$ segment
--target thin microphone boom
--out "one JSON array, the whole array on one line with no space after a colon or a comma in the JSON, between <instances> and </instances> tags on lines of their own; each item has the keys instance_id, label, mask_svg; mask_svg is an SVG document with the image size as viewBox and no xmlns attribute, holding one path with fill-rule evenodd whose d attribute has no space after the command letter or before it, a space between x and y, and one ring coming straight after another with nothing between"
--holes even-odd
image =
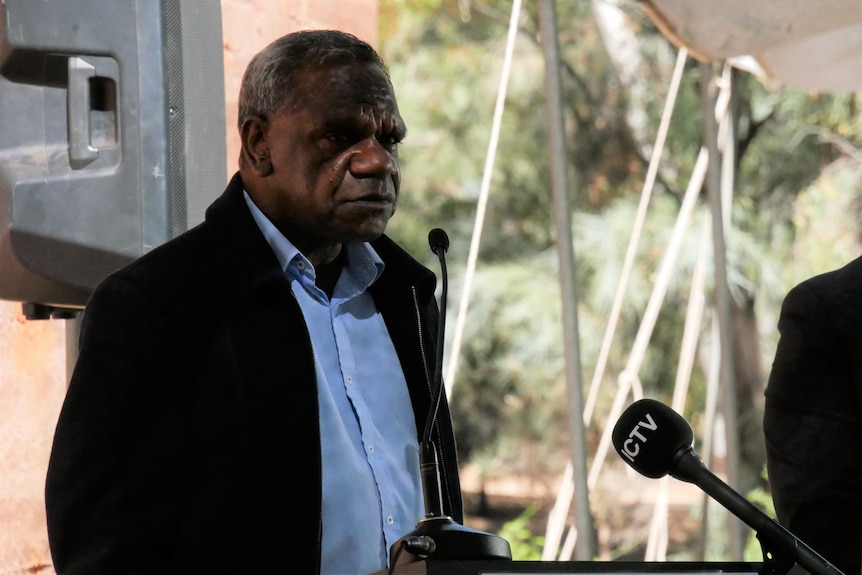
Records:
<instances>
[{"instance_id":1,"label":"thin microphone boom","mask_svg":"<svg viewBox=\"0 0 862 575\"><path fill-rule=\"evenodd\" d=\"M612 439L615 448L623 460L640 473L650 478L658 478L669 474L676 479L695 484L755 531L763 549L765 562L771 573L786 572L796 563L814 575L844 575L839 570L790 532L768 516L725 483L708 469L692 447L693 433L687 422L671 408L655 400L642 399L633 403L620 417L613 430Z\"/></svg>"},{"instance_id":2,"label":"thin microphone boom","mask_svg":"<svg viewBox=\"0 0 862 575\"><path fill-rule=\"evenodd\" d=\"M433 375L431 404L419 448L420 470L426 514L419 522L415 530L408 534L407 538L430 539L433 544L424 554L435 560L502 559L511 560L511 550L508 542L497 536L461 525L445 514L443 507L441 482L436 448L431 437L443 391L442 372L448 280L445 258L449 245L448 237L442 229L436 228L429 233L429 245L440 261L442 276L442 290L436 347L435 370Z\"/></svg>"},{"instance_id":3,"label":"thin microphone boom","mask_svg":"<svg viewBox=\"0 0 862 575\"><path fill-rule=\"evenodd\" d=\"M443 388L442 381L442 369L444 345L447 301L448 297L448 276L445 255L449 246L449 240L447 235L442 229L436 228L429 233L429 244L433 253L437 254L441 270L441 279L442 283L439 314L438 333L436 345L435 366L433 377L433 383L434 395L423 435L423 443L430 441L431 430L438 410Z\"/></svg>"},{"instance_id":4,"label":"thin microphone boom","mask_svg":"<svg viewBox=\"0 0 862 575\"><path fill-rule=\"evenodd\" d=\"M442 499L442 495L436 449L431 438L432 429L436 420L443 389L442 378L442 368L444 349L446 310L448 295L448 276L445 255L449 246L448 235L441 228L433 228L429 234L428 239L431 250L437 255L441 269L441 279L442 283L434 370L432 384L433 393L420 448L420 466L426 510L426 518L445 517Z\"/></svg>"}]
</instances>

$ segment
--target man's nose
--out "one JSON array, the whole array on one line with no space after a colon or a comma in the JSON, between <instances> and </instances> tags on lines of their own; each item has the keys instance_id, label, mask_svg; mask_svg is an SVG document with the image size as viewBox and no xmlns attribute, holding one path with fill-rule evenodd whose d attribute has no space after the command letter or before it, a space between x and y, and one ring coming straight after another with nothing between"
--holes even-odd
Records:
<instances>
[{"instance_id":1,"label":"man's nose","mask_svg":"<svg viewBox=\"0 0 862 575\"><path fill-rule=\"evenodd\" d=\"M397 160L393 152L384 147L376 138L368 138L358 143L349 165L350 172L355 177L386 177L398 172Z\"/></svg>"}]
</instances>

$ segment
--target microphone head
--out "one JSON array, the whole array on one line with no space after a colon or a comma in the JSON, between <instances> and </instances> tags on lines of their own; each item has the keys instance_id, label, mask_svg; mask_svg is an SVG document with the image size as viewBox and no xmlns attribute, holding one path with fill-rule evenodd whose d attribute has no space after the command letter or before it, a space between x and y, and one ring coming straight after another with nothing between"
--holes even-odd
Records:
<instances>
[{"instance_id":1,"label":"microphone head","mask_svg":"<svg viewBox=\"0 0 862 575\"><path fill-rule=\"evenodd\" d=\"M442 249L444 253L449 249L449 239L445 231L439 228L434 228L429 232L428 239L430 247L433 253L438 254L439 249Z\"/></svg>"},{"instance_id":2,"label":"microphone head","mask_svg":"<svg viewBox=\"0 0 862 575\"><path fill-rule=\"evenodd\" d=\"M613 445L623 460L641 474L651 478L659 478L673 472L680 453L692 446L693 433L688 423L675 411L661 402L651 399L640 399L628 407L620 417L613 429L612 436Z\"/></svg>"}]
</instances>

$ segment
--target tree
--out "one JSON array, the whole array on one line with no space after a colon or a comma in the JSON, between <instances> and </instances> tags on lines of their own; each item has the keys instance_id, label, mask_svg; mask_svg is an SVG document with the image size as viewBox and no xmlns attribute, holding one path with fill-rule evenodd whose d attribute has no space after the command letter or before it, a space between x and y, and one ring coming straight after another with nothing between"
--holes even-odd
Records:
<instances>
[{"instance_id":1,"label":"tree","mask_svg":"<svg viewBox=\"0 0 862 575\"><path fill-rule=\"evenodd\" d=\"M488 470L558 472L567 454L561 337L545 127L542 62L534 4L525 1L475 285L453 407L464 464L480 460ZM747 485L760 483L763 464L759 415L764 379L775 345L775 320L782 296L793 283L817 270L828 269L858 253L858 222L850 216L860 194L858 150L862 135L856 95L815 95L788 88L776 89L747 74L736 74L736 180L728 258L733 307L737 396L741 400ZM572 182L583 366L585 373L592 373L636 211L678 50L662 37L634 1L625 0L617 29L598 22L590 3L558 2L568 137ZM391 233L434 266L424 238L430 227L445 227L453 239L449 254L453 301L457 301L475 213L511 3L500 0L381 0L382 51L389 64L409 133L401 151L403 174L402 215L392 221ZM607 413L617 373L623 368L702 141L699 65L692 61L686 64L648 218L604 381L610 389L599 397L597 412ZM670 398L692 274L697 262L700 231L690 230L639 377L649 396ZM805 211L824 204L827 193L846 210L828 250L816 249L810 233L823 233ZM694 413L703 408L707 365L699 361L692 376L688 408ZM593 448L607 423L597 418L588 431L588 444ZM691 423L701 433L702 420L694 416ZM786 265L796 255L799 266Z\"/></svg>"}]
</instances>

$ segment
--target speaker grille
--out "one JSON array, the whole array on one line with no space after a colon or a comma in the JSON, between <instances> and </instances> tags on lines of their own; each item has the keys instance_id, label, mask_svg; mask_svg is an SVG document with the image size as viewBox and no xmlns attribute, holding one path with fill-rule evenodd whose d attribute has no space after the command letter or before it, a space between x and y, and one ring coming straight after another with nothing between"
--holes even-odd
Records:
<instances>
[{"instance_id":1,"label":"speaker grille","mask_svg":"<svg viewBox=\"0 0 862 575\"><path fill-rule=\"evenodd\" d=\"M184 82L183 17L182 2L168 1L165 6L165 18L167 35L165 50L165 57L167 66L168 120L169 142L170 214L171 237L174 237L187 229L188 221L186 200L187 190L185 112L188 101L186 97Z\"/></svg>"},{"instance_id":2,"label":"speaker grille","mask_svg":"<svg viewBox=\"0 0 862 575\"><path fill-rule=\"evenodd\" d=\"M171 118L171 127L182 124L182 137L172 142L171 160L183 162L182 170L177 170L185 180L182 189L183 198L179 210L173 219L185 229L203 221L205 209L226 184L225 102L222 27L219 2L215 0L183 0L179 2L168 2L170 19L178 4L181 45L178 70L182 72L181 77L171 81L181 93L182 104L175 110L176 116ZM183 158L175 158L179 152Z\"/></svg>"}]
</instances>

